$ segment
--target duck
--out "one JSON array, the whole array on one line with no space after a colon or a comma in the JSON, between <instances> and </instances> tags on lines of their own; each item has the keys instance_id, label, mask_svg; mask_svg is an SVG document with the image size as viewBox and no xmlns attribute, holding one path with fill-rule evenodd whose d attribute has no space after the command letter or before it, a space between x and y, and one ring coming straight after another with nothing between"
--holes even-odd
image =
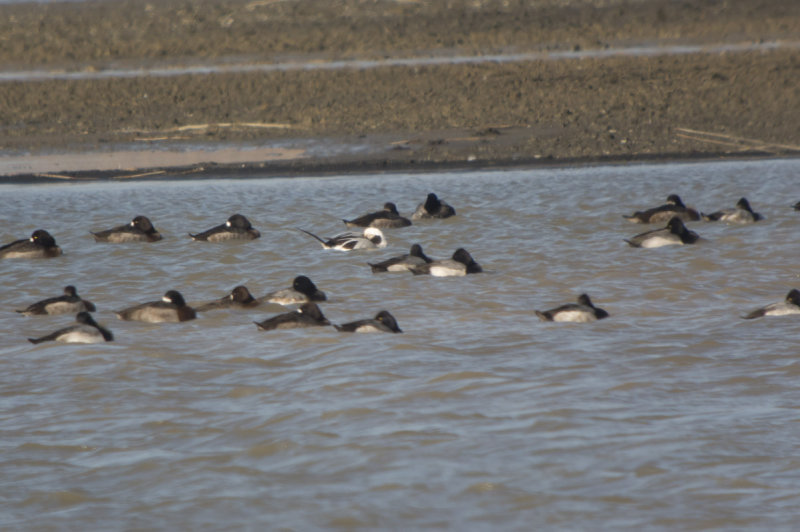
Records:
<instances>
[{"instance_id":1,"label":"duck","mask_svg":"<svg viewBox=\"0 0 800 532\"><path fill-rule=\"evenodd\" d=\"M433 218L444 219L455 215L456 213L454 208L445 202L439 199L435 193L429 193L427 196L426 201L418 205L417 209L412 215L411 220L429 219Z\"/></svg>"},{"instance_id":2,"label":"duck","mask_svg":"<svg viewBox=\"0 0 800 532\"><path fill-rule=\"evenodd\" d=\"M62 251L50 233L42 229L37 229L32 234L30 238L17 240L6 245L0 246L0 259L7 258L50 258L62 255Z\"/></svg>"},{"instance_id":3,"label":"duck","mask_svg":"<svg viewBox=\"0 0 800 532\"><path fill-rule=\"evenodd\" d=\"M32 304L23 310L16 310L16 312L26 316L43 315L53 315L69 313L77 313L83 311L93 312L97 309L92 302L82 299L77 293L75 286L69 285L63 289L63 295L45 299Z\"/></svg>"},{"instance_id":4,"label":"duck","mask_svg":"<svg viewBox=\"0 0 800 532\"><path fill-rule=\"evenodd\" d=\"M609 314L603 309L595 307L587 294L581 294L577 299L577 303L568 303L552 309L544 311L535 310L536 315L543 321L568 322L587 322L599 320L609 317Z\"/></svg>"},{"instance_id":5,"label":"duck","mask_svg":"<svg viewBox=\"0 0 800 532\"><path fill-rule=\"evenodd\" d=\"M409 271L411 268L432 262L433 260L424 254L422 247L416 243L412 245L408 254L393 257L378 263L368 263L373 273L384 272L392 272Z\"/></svg>"},{"instance_id":6,"label":"duck","mask_svg":"<svg viewBox=\"0 0 800 532\"><path fill-rule=\"evenodd\" d=\"M258 300L283 305L288 305L309 302L311 301L316 302L326 301L327 297L325 293L318 289L311 279L301 274L293 279L292 287L272 292L260 298Z\"/></svg>"},{"instance_id":7,"label":"duck","mask_svg":"<svg viewBox=\"0 0 800 532\"><path fill-rule=\"evenodd\" d=\"M672 194L667 197L666 203L660 206L643 211L638 211L631 215L623 215L624 218L634 223L664 223L676 216L685 221L696 221L700 220L700 214L694 209L686 207L680 197L676 194Z\"/></svg>"},{"instance_id":8,"label":"duck","mask_svg":"<svg viewBox=\"0 0 800 532\"><path fill-rule=\"evenodd\" d=\"M140 215L133 218L131 222L127 224L118 226L110 229L96 232L90 232L93 236L96 242L122 243L125 242L153 242L162 240L162 236L154 227L149 218Z\"/></svg>"},{"instance_id":9,"label":"duck","mask_svg":"<svg viewBox=\"0 0 800 532\"><path fill-rule=\"evenodd\" d=\"M725 209L707 215L702 213L702 219L709 222L718 221L740 224L747 224L756 222L765 219L762 215L753 211L747 199L744 196L737 201L735 208Z\"/></svg>"},{"instance_id":10,"label":"duck","mask_svg":"<svg viewBox=\"0 0 800 532\"><path fill-rule=\"evenodd\" d=\"M469 274L479 273L483 271L481 267L464 248L458 248L453 254L451 259L437 260L417 266L411 267L410 271L415 275L429 274L435 277L462 276Z\"/></svg>"},{"instance_id":11,"label":"duck","mask_svg":"<svg viewBox=\"0 0 800 532\"><path fill-rule=\"evenodd\" d=\"M196 313L195 309L187 305L182 295L177 291L171 290L166 292L160 301L149 302L134 306L114 313L120 320L133 321L139 321L151 323L174 322L181 322L191 320L196 318Z\"/></svg>"},{"instance_id":12,"label":"duck","mask_svg":"<svg viewBox=\"0 0 800 532\"><path fill-rule=\"evenodd\" d=\"M399 333L403 332L399 327L393 315L386 310L382 310L372 319L365 319L334 326L339 332L348 332L365 333L376 332Z\"/></svg>"},{"instance_id":13,"label":"duck","mask_svg":"<svg viewBox=\"0 0 800 532\"><path fill-rule=\"evenodd\" d=\"M193 240L199 241L218 242L232 240L252 240L261 237L260 232L254 228L246 217L240 214L234 214L228 218L224 224L219 225L200 233L194 234L188 233Z\"/></svg>"},{"instance_id":14,"label":"duck","mask_svg":"<svg viewBox=\"0 0 800 532\"><path fill-rule=\"evenodd\" d=\"M89 312L84 311L77 313L76 318L77 324L63 328L44 336L37 338L27 338L33 344L37 344L48 341L54 341L66 343L97 343L113 341L113 334L107 329L97 324Z\"/></svg>"},{"instance_id":15,"label":"duck","mask_svg":"<svg viewBox=\"0 0 800 532\"><path fill-rule=\"evenodd\" d=\"M252 296L247 287L243 285L239 285L234 288L230 294L219 299L195 307L195 312L202 312L210 310L225 308L251 308L259 305L260 301Z\"/></svg>"},{"instance_id":16,"label":"duck","mask_svg":"<svg viewBox=\"0 0 800 532\"><path fill-rule=\"evenodd\" d=\"M277 315L261 322L254 322L259 330L291 329L315 326L327 326L331 324L324 316L321 310L317 304L313 302L307 302L302 305L296 310L282 314Z\"/></svg>"},{"instance_id":17,"label":"duck","mask_svg":"<svg viewBox=\"0 0 800 532\"><path fill-rule=\"evenodd\" d=\"M342 219L347 227L363 227L386 228L398 228L412 225L411 220L401 216L398 212L396 205L391 202L384 203L383 210L370 213L351 220Z\"/></svg>"},{"instance_id":18,"label":"duck","mask_svg":"<svg viewBox=\"0 0 800 532\"><path fill-rule=\"evenodd\" d=\"M679 217L675 216L669 220L665 228L648 231L625 240L630 246L638 248L655 248L670 245L694 244L700 238L698 234L687 229L682 221Z\"/></svg>"},{"instance_id":19,"label":"duck","mask_svg":"<svg viewBox=\"0 0 800 532\"><path fill-rule=\"evenodd\" d=\"M783 301L771 304L757 309L742 317L745 319L754 319L766 316L779 316L795 314L800 314L800 291L796 289L791 289Z\"/></svg>"},{"instance_id":20,"label":"duck","mask_svg":"<svg viewBox=\"0 0 800 532\"><path fill-rule=\"evenodd\" d=\"M326 240L308 231L302 229L298 229L319 241L325 249L334 249L342 251L349 251L359 249L372 249L383 248L387 246L386 240L381 230L373 227L367 227L361 234L350 232L338 235Z\"/></svg>"}]
</instances>

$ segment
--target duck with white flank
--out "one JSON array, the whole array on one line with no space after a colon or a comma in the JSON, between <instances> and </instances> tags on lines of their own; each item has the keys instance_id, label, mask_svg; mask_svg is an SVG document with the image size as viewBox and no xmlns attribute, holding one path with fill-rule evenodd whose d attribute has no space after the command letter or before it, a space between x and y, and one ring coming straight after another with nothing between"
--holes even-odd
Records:
<instances>
[{"instance_id":1,"label":"duck with white flank","mask_svg":"<svg viewBox=\"0 0 800 532\"><path fill-rule=\"evenodd\" d=\"M747 199L743 197L736 203L735 208L725 209L707 215L702 213L703 220L711 222L716 221L721 221L729 223L744 224L754 223L763 219L762 215L753 211Z\"/></svg>"},{"instance_id":2,"label":"duck with white flank","mask_svg":"<svg viewBox=\"0 0 800 532\"><path fill-rule=\"evenodd\" d=\"M301 275L294 278L293 282L291 287L272 292L260 298L258 300L283 305L287 305L303 303L314 301L317 302L326 301L327 297L325 293L318 289L310 278Z\"/></svg>"},{"instance_id":3,"label":"duck with white flank","mask_svg":"<svg viewBox=\"0 0 800 532\"><path fill-rule=\"evenodd\" d=\"M134 306L115 313L120 320L139 321L152 323L173 322L181 322L191 320L196 318L196 314L195 309L187 305L183 297L178 291L170 290L164 295L160 301L149 302Z\"/></svg>"},{"instance_id":4,"label":"duck with white flank","mask_svg":"<svg viewBox=\"0 0 800 532\"><path fill-rule=\"evenodd\" d=\"M260 301L253 297L246 286L240 285L234 288L230 294L219 299L195 307L196 312L200 312L217 309L230 308L237 308L241 309L254 307L259 305Z\"/></svg>"},{"instance_id":5,"label":"duck with white flank","mask_svg":"<svg viewBox=\"0 0 800 532\"><path fill-rule=\"evenodd\" d=\"M325 249L334 249L342 251L349 251L359 249L370 249L383 248L387 245L385 237L380 229L372 227L368 227L361 234L350 232L338 235L327 240L325 240L310 232L302 229L298 229L319 241Z\"/></svg>"},{"instance_id":6,"label":"duck with white flank","mask_svg":"<svg viewBox=\"0 0 800 532\"><path fill-rule=\"evenodd\" d=\"M27 316L40 315L52 315L68 313L76 313L84 311L94 312L96 309L95 305L89 301L83 299L78 295L75 286L69 285L64 288L63 295L42 300L32 304L23 310L17 310L15 311Z\"/></svg>"},{"instance_id":7,"label":"duck with white flank","mask_svg":"<svg viewBox=\"0 0 800 532\"><path fill-rule=\"evenodd\" d=\"M469 274L479 273L483 271L481 267L464 248L459 248L453 254L451 259L437 260L410 268L411 272L416 275L421 275L428 274L435 277L462 276Z\"/></svg>"},{"instance_id":8,"label":"duck with white flank","mask_svg":"<svg viewBox=\"0 0 800 532\"><path fill-rule=\"evenodd\" d=\"M399 327L394 317L387 310L382 310L376 315L374 319L367 319L355 321L339 325L334 325L337 330L341 332L370 333L375 332L400 333L404 332Z\"/></svg>"},{"instance_id":9,"label":"duck with white flank","mask_svg":"<svg viewBox=\"0 0 800 532\"><path fill-rule=\"evenodd\" d=\"M153 242L161 240L163 237L154 227L149 219L145 216L136 216L130 223L105 230L97 232L91 232L96 242L122 243L125 242Z\"/></svg>"},{"instance_id":10,"label":"duck with white flank","mask_svg":"<svg viewBox=\"0 0 800 532\"><path fill-rule=\"evenodd\" d=\"M260 330L289 329L317 326L327 326L331 324L324 316L321 310L317 304L312 302L302 304L298 309L287 313L277 315L261 322L254 322Z\"/></svg>"},{"instance_id":11,"label":"duck with white flank","mask_svg":"<svg viewBox=\"0 0 800 532\"><path fill-rule=\"evenodd\" d=\"M342 219L348 227L364 227L387 228L395 228L404 227L412 225L411 221L401 216L398 212L395 204L391 202L384 203L383 210L367 214L351 220Z\"/></svg>"},{"instance_id":12,"label":"duck with white flank","mask_svg":"<svg viewBox=\"0 0 800 532\"><path fill-rule=\"evenodd\" d=\"M425 255L420 244L413 244L410 249L410 253L390 258L376 264L368 263L371 268L373 273L382 272L393 272L408 271L415 267L432 262L433 260Z\"/></svg>"},{"instance_id":13,"label":"duck with white flank","mask_svg":"<svg viewBox=\"0 0 800 532\"><path fill-rule=\"evenodd\" d=\"M768 316L779 316L795 314L800 314L800 292L796 289L792 289L787 295L783 301L775 303L762 307L751 312L744 316L743 319L753 319Z\"/></svg>"},{"instance_id":14,"label":"duck with white flank","mask_svg":"<svg viewBox=\"0 0 800 532\"><path fill-rule=\"evenodd\" d=\"M578 298L576 303L569 303L549 310L543 311L535 310L536 315L543 321L568 322L590 322L609 317L609 315L605 310L595 307L587 294L581 294Z\"/></svg>"},{"instance_id":15,"label":"duck with white flank","mask_svg":"<svg viewBox=\"0 0 800 532\"><path fill-rule=\"evenodd\" d=\"M0 247L0 259L7 258L50 258L60 256L62 253L61 247L57 246L54 238L45 230L40 229L33 232L31 237L27 239L20 239Z\"/></svg>"},{"instance_id":16,"label":"duck with white flank","mask_svg":"<svg viewBox=\"0 0 800 532\"><path fill-rule=\"evenodd\" d=\"M36 344L48 341L54 341L66 343L96 343L113 341L113 334L107 329L97 324L90 314L84 311L77 314L76 319L77 324L66 327L44 336L37 338L27 338L31 343Z\"/></svg>"},{"instance_id":17,"label":"duck with white flank","mask_svg":"<svg viewBox=\"0 0 800 532\"><path fill-rule=\"evenodd\" d=\"M665 228L648 231L625 240L630 246L640 248L655 248L670 245L694 244L699 238L698 234L687 229L679 217L672 217Z\"/></svg>"},{"instance_id":18,"label":"duck with white flank","mask_svg":"<svg viewBox=\"0 0 800 532\"><path fill-rule=\"evenodd\" d=\"M456 213L454 208L445 202L439 199L435 193L429 193L425 202L419 205L411 218L412 220L429 219L435 218L442 219L454 216Z\"/></svg>"},{"instance_id":19,"label":"duck with white flank","mask_svg":"<svg viewBox=\"0 0 800 532\"><path fill-rule=\"evenodd\" d=\"M677 217L684 221L695 221L700 220L700 214L694 209L686 207L678 195L674 194L668 196L665 204L657 207L642 211L638 211L631 215L623 215L624 218L634 223L662 223L666 222L672 218Z\"/></svg>"},{"instance_id":20,"label":"duck with white flank","mask_svg":"<svg viewBox=\"0 0 800 532\"><path fill-rule=\"evenodd\" d=\"M223 224L214 227L201 233L194 234L188 233L193 239L199 241L218 242L232 240L251 240L259 238L261 236L259 231L253 228L249 220L244 216L240 214L234 214Z\"/></svg>"}]
</instances>

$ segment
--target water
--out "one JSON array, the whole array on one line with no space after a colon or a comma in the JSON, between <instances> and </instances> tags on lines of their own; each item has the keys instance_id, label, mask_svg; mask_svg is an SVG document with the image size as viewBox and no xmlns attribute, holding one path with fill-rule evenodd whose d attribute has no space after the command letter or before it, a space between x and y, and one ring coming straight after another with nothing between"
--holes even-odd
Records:
<instances>
[{"instance_id":1,"label":"water","mask_svg":"<svg viewBox=\"0 0 800 532\"><path fill-rule=\"evenodd\" d=\"M747 311L782 298L798 285L797 240L800 160L779 160L317 178L134 182L0 186L1 242L48 228L66 252L62 259L0 262L3 281L0 327L0 527L10 529L451 529L455 530L608 529L793 529L798 505L799 365L796 317L740 320ZM331 298L322 309L334 323L369 317L385 307L397 317L403 335L347 335L328 329L262 332L250 322L276 314L280 308L208 313L192 323L155 325L117 321L111 311L160 297L167 289L179 289L191 303L219 298L241 282L257 295L288 286L297 274L308 274ZM648 228L626 222L620 215L660 203L672 192L705 212L732 205L743 195L767 220L743 228L700 222L690 225L707 240L695 246L632 250L622 240ZM458 217L387 232L387 250L346 253L324 250L296 226L329 237L345 229L341 221L393 202L409 214L430 190L456 207ZM96 319L113 330L118 341L105 345L31 345L24 339L67 325L71 317L24 318L12 310L57 293L68 283L97 305ZM415 241L437 259L464 245L489 273L461 278L435 278L371 273L366 263L402 253ZM166 238L157 244L104 245L94 243L88 232L124 223L137 214L147 214ZM185 233L212 227L236 211L247 215L264 236L254 242L216 245L192 242ZM612 317L592 324L540 323L531 312L573 300L584 291Z\"/></svg>"}]
</instances>

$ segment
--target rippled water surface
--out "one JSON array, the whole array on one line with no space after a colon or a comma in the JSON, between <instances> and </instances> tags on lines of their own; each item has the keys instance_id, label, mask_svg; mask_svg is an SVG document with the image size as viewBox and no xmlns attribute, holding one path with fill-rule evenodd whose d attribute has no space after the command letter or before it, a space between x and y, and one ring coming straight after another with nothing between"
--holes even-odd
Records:
<instances>
[{"instance_id":1,"label":"rippled water surface","mask_svg":"<svg viewBox=\"0 0 800 532\"><path fill-rule=\"evenodd\" d=\"M0 528L129 529L569 529L793 529L800 504L800 369L797 316L742 321L745 312L782 298L791 287L800 287L797 264L800 214L790 207L800 199L800 160L761 161L316 178L132 182L43 185L0 185L1 241L5 243L47 228L66 252L60 259L1 261L0 363ZM179 289L191 303L216 299L243 283L257 296L289 285L297 274L309 275L330 298L321 308L333 323L365 318L384 308L393 312L405 334L346 335L329 328L262 332L251 323L281 312L280 307L206 313L194 322L159 325L117 321L111 312ZM625 221L620 215L659 204L672 192L706 213L732 205L743 195L767 220L741 227L699 222L690 225L705 239L698 245L633 250L621 240L649 228ZM324 250L297 226L328 237L345 230L340 219L364 214L391 200L407 215L432 191L454 206L458 217L387 231L388 249L347 253ZM24 318L12 310L60 292L69 283L97 305L96 319L113 330L117 341L102 345L29 344L25 339L69 324L71 316ZM458 279L371 273L367 263L403 253L416 241L436 259L465 246L488 272ZM147 214L166 238L155 244L96 244L87 232L125 223L138 214ZM191 241L186 234L214 226L237 211L249 217L263 238L247 243L210 244ZM574 300L583 291L612 318L589 324L542 323L531 312Z\"/></svg>"}]
</instances>

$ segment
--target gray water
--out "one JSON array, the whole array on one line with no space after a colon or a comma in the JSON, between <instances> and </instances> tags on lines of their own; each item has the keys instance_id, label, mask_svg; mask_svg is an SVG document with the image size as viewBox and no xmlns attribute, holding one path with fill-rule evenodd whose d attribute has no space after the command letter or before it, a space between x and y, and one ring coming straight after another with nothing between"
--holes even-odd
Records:
<instances>
[{"instance_id":1,"label":"gray water","mask_svg":"<svg viewBox=\"0 0 800 532\"><path fill-rule=\"evenodd\" d=\"M798 214L800 160L778 160L316 178L0 185L0 243L23 237L42 226L54 235L66 255L50 260L3 260L0 327L0 529L116 529L233 530L292 529L611 530L794 529L800 504L800 369L797 316L742 320L743 313L783 298L798 280ZM191 322L159 325L117 321L111 311L158 298L168 289L179 289L191 303L217 299L241 283L257 295L288 286L297 274L309 275L330 298L321 308L333 323L366 318L385 308L395 315L404 334L345 335L330 328L262 332L251 323L281 312L280 308L210 312ZM704 212L731 206L743 195L767 220L741 227L699 222L690 225L705 239L700 245L633 250L621 240L647 229L620 216L661 202L672 192ZM385 250L345 253L323 249L297 226L329 237L345 230L340 219L365 214L392 200L408 215L432 190L455 207L459 216L389 231ZM113 330L117 341L100 345L30 344L25 340L70 324L71 316L22 317L12 310L60 292L68 283L97 305L96 319ZM401 254L415 241L437 259L464 245L488 272L459 279L372 273L366 263ZM136 214L147 214L166 238L155 244L96 244L88 233L127 222ZM186 234L214 226L237 211L247 215L264 236L257 241L216 245L191 241ZM531 312L574 300L583 291L612 316L590 324L542 323Z\"/></svg>"}]
</instances>

